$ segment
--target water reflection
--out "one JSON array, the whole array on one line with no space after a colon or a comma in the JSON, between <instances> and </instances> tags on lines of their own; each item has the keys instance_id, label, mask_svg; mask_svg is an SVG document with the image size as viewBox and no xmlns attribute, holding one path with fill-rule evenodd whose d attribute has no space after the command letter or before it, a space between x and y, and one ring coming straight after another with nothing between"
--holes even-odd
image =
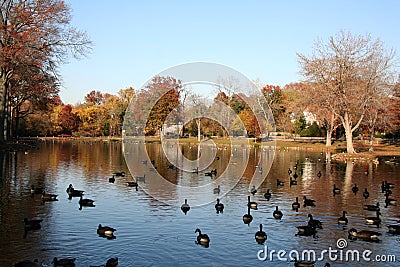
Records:
<instances>
[{"instance_id":1,"label":"water reflection","mask_svg":"<svg viewBox=\"0 0 400 267\"><path fill-rule=\"evenodd\" d=\"M43 142L38 149L26 154L22 152L0 154L0 266L10 266L17 261L36 258L49 264L54 257L64 258L75 257L77 266L88 266L118 256L120 266L163 266L173 264L179 266L237 266L250 265L265 266L266 262L260 262L257 258L257 253L262 247L254 239L260 225L269 238L265 242L269 249L289 251L293 249L313 249L317 251L336 247L337 238L346 238L349 249L370 250L375 254L398 254L398 236L389 233L386 224L396 225L400 214L397 206L384 207L385 196L380 188L383 180L397 185L392 189L391 200L399 197L399 168L390 164L352 163L340 164L331 160L331 155L302 150L289 150L271 151L261 148L236 147L215 149L217 158L205 170L217 169L217 175L207 176L204 169L198 173L184 172L176 168L167 168L170 163L163 155L160 144L146 144L149 162L142 162L144 152L133 146L131 152L140 159L132 176L127 169L123 156L121 144L109 142L86 143L82 142ZM212 183L206 197L211 198L210 205L196 206L191 204L191 197L163 187L152 181L154 172L162 173L170 181L176 184L203 186L218 179L224 172L228 174L224 183ZM251 178L260 174L260 159L267 161L271 159L272 152L276 155L266 180L258 188L254 196L250 194ZM299 226L306 226L309 213L322 222L324 229L318 229L317 238L296 236ZM379 243L348 239L348 231L352 228L359 231L366 230L375 231L381 234ZM95 207L79 209L79 197L70 198L65 189L70 185L84 192L83 199L95 200ZM31 185L44 186L46 192L58 195L59 201L43 202L40 194L31 195ZM374 211L365 210L366 205L376 205L377 201L381 203L380 211L381 227L366 224L366 218L377 216ZM172 206L160 202L145 193L143 189L177 199L178 205ZM193 232L198 228L211 239L209 249L203 249L194 243L198 235ZM117 229L115 239L99 238L97 232L99 224ZM236 179L236 170L244 169L236 186L224 195L213 192L219 184L221 189L231 186L228 178ZM28 231L25 238L24 218L42 220L40 229ZM299 207L297 211L292 209L292 203L296 198L302 202L304 196L315 200L315 206ZM182 146L184 157L195 159L198 154L198 149ZM375 266L362 262L332 262L334 266ZM297 185L290 185L289 167L298 173ZM185 216L180 209L186 197L191 208ZM348 224L338 225L338 218L343 215L343 211L347 211ZM273 213L277 205L284 216L279 220L274 220ZM126 176L115 176L115 183L107 182L114 172L123 172ZM216 197L224 204L223 213L216 210ZM272 266L288 266L294 263L280 262L275 258ZM248 195L257 205L257 210L250 210ZM137 181L139 191L127 185L127 181ZM332 190L335 184L342 192L334 196ZM370 195L366 200L361 193L366 187ZM358 185L360 192L355 194L351 191L354 184ZM249 163L244 167L242 159L249 157ZM276 185L277 178L285 182L283 186ZM385 266L397 266L399 263L386 263ZM203 148L200 153L214 153ZM269 201L263 196L268 192Z\"/></svg>"}]
</instances>

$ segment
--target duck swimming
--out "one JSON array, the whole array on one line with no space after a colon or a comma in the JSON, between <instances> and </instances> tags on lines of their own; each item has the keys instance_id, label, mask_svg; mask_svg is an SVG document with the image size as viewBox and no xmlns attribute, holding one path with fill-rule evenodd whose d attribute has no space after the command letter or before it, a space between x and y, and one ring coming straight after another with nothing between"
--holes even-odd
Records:
<instances>
[{"instance_id":1,"label":"duck swimming","mask_svg":"<svg viewBox=\"0 0 400 267\"><path fill-rule=\"evenodd\" d=\"M206 247L209 247L210 239L208 235L206 234L202 234L200 229L198 227L195 231L195 233L198 233L197 239L197 243Z\"/></svg>"}]
</instances>

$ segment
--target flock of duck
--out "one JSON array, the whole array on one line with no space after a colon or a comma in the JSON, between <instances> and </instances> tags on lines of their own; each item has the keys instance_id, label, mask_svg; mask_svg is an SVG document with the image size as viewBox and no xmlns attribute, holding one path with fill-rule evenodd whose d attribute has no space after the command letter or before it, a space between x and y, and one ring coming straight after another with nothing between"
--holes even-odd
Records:
<instances>
[{"instance_id":1,"label":"flock of duck","mask_svg":"<svg viewBox=\"0 0 400 267\"><path fill-rule=\"evenodd\" d=\"M88 198L84 198L84 190L79 190L74 188L70 183L66 190L69 199L75 198L75 197L79 198L78 205L79 203L79 211L84 207L95 207L94 200ZM58 201L58 195L46 192L44 187L41 187L32 185L30 191L33 198L36 195L40 195L42 202L47 202ZM41 229L41 225L42 219L34 219L28 220L28 218L24 218L24 229L25 231L24 238L27 236L28 232ZM97 230L97 234L101 237L109 239L116 239L114 233L116 229L109 226L103 226L99 223ZM75 263L76 258L60 258L54 257L52 262L53 266L72 267L76 266ZM16 267L38 267L43 265L36 259L32 261L30 260L23 260L13 265ZM118 257L117 257L107 259L106 263L99 266L108 267L114 267L118 265ZM109 180L110 184L114 182L116 176L124 177L126 172L115 172ZM132 187L136 187L136 191L138 185L136 181L127 181L127 186ZM100 267L98 266L90 265L93 267Z\"/></svg>"},{"instance_id":2,"label":"flock of duck","mask_svg":"<svg viewBox=\"0 0 400 267\"><path fill-rule=\"evenodd\" d=\"M298 236L311 236L315 238L319 229L323 229L323 223L319 220L315 219L311 213L308 213L308 224L296 226ZM348 238L354 240L358 239L366 241L379 242L380 232L365 229L360 230L351 227L348 231ZM66 190L70 200L74 197L79 197L80 210L83 207L94 207L94 200L88 198L84 198L84 191L75 189L71 183ZM382 222L380 208L380 203L364 205L364 210L375 212L375 216L369 216L365 218L365 225L374 225L379 227ZM396 205L396 200L391 197L394 184L383 181L381 187L381 191L384 196L385 207ZM32 196L40 193L42 201L57 201L57 195L45 192L45 188L32 186L31 190ZM257 202L251 200L250 194L247 198L247 213L243 215L243 224L250 224L253 220L250 210L257 210L258 206ZM112 227L99 224L97 230L97 234L102 237L109 239L116 238L114 233L116 229ZM199 228L195 228L196 239L196 243L205 247L209 247L210 241L210 237L202 232ZM31 230L36 230L40 229L42 220L35 219L29 220L25 217L24 222L26 233ZM53 266L75 266L75 258L69 258L59 259L53 258ZM259 224L259 230L254 234L255 239L258 244L264 244L267 239L267 234L263 229L263 224ZM294 174L290 167L288 170L290 186L297 185L299 175L296 171L299 163L298 160L294 167ZM400 224L391 224L387 225L389 234L400 235ZM40 266L36 259L35 261L23 261L13 265L17 267L30 266ZM315 207L316 201L303 195L303 207ZM145 180L145 175L142 177L137 177L132 181L126 181L126 185L130 187L135 187L138 191L138 180ZM347 211L343 211L342 216L337 219L338 225L348 225ZM284 215L277 205L271 216L277 220L281 220ZM214 206L217 213L223 213L224 205L218 197ZM296 259L294 263L295 266L314 266L316 262L304 261L300 261ZM104 266L109 267L118 265L118 258L109 258ZM294 211L298 211L302 206L297 196L291 206ZM110 183L115 183L115 177L121 177L125 176L125 172L115 172L109 180ZM187 198L181 206L181 211L187 214L190 209ZM268 202L273 196L269 188L263 195ZM341 190L334 183L332 191L334 196L340 194ZM371 195L366 187L362 195L366 201ZM217 175L217 169L205 172L205 175L210 176ZM277 187L285 186L285 181L277 179ZM352 188L352 193L357 194L359 189L356 183ZM258 192L254 185L249 193L253 196ZM219 186L213 189L213 194L219 194L221 190ZM320 170L316 175L319 179L322 175ZM193 173L199 173L199 169L194 169ZM327 262L324 266L331 266ZM300 175L302 174L302 170L300 170ZM330 172L333 173L332 167ZM147 164L147 162L142 163Z\"/></svg>"}]
</instances>

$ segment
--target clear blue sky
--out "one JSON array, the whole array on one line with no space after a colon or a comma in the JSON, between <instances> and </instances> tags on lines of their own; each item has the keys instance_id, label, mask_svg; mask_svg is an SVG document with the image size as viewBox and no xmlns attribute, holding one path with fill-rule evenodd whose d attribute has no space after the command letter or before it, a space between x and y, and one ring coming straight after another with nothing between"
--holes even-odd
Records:
<instances>
[{"instance_id":1,"label":"clear blue sky","mask_svg":"<svg viewBox=\"0 0 400 267\"><path fill-rule=\"evenodd\" d=\"M347 30L355 34L370 34L374 38L380 38L388 48L394 48L400 57L400 1L392 0L377 0L295 1L169 1L143 1L121 0L112 1L96 0L66 0L71 5L73 17L72 24L81 30L85 30L94 44L92 52L88 57L78 61L72 58L70 63L61 67L60 72L63 79L63 84L60 94L64 103L72 103L83 102L85 95L92 90L96 90L116 94L118 90L133 86L136 90L151 77L168 67L186 62L207 61L224 64L239 70L251 79L259 78L265 84L283 85L300 80L296 53L310 55L316 38L326 40L342 29Z\"/></svg>"}]
</instances>

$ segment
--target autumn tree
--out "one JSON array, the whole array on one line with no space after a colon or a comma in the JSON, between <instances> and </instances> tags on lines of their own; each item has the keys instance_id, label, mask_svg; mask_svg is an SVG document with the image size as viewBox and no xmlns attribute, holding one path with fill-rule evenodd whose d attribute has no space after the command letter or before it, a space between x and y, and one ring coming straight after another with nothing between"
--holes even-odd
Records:
<instances>
[{"instance_id":1,"label":"autumn tree","mask_svg":"<svg viewBox=\"0 0 400 267\"><path fill-rule=\"evenodd\" d=\"M338 117L345 131L347 146L347 152L351 154L356 152L353 145L353 132L358 129L365 116L368 109L374 105L374 99L379 98L380 95L389 95L394 76L393 68L394 58L394 52L391 50L387 51L379 39L374 40L369 36L353 35L349 32L341 31L334 37L330 37L328 42L316 41L312 56L308 56L298 53L298 58L302 73L307 83L320 85L321 86L312 87L316 90L311 93L320 106L328 109Z\"/></svg>"},{"instance_id":2,"label":"autumn tree","mask_svg":"<svg viewBox=\"0 0 400 267\"><path fill-rule=\"evenodd\" d=\"M42 0L38 1L30 0L3 0L0 4L1 5L0 18L0 131L0 141L4 141L7 119L10 115L9 100L10 95L14 94L15 86L21 78L17 75L22 73L21 68L28 68L36 73L50 74L54 77L57 77L57 71L60 64L65 62L71 55L77 57L85 55L90 47L90 42L84 33L78 30L70 25L71 17L70 7L64 1L58 0Z\"/></svg>"}]
</instances>

